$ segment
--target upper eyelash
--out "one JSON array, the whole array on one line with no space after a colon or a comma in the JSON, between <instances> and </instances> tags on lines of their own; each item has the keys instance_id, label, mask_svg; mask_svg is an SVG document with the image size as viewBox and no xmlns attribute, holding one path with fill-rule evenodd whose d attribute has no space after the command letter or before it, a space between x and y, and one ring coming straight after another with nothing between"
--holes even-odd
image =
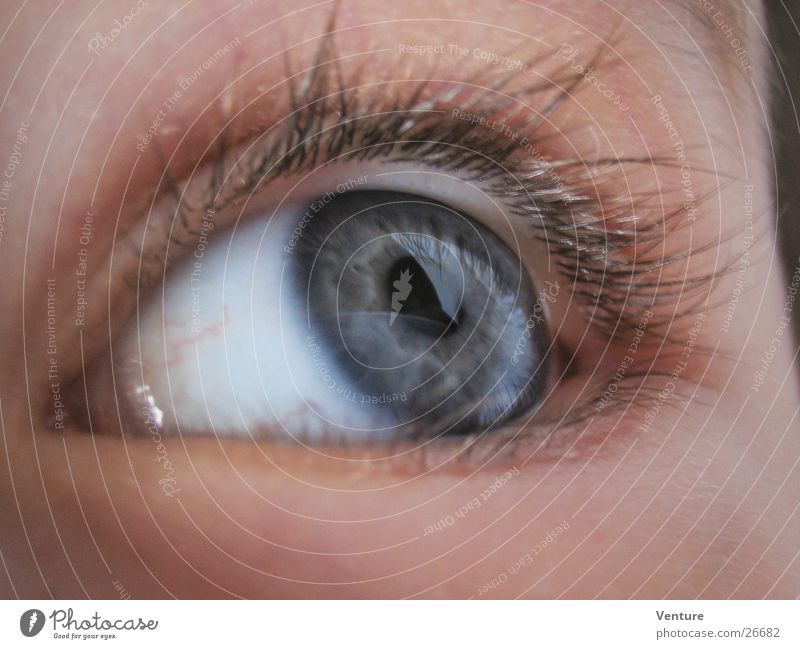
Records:
<instances>
[{"instance_id":1,"label":"upper eyelash","mask_svg":"<svg viewBox=\"0 0 800 649\"><path fill-rule=\"evenodd\" d=\"M566 278L573 283L573 295L592 311L592 321L610 337L620 337L635 327L643 311L660 306L666 317L652 320L650 333L666 333L670 323L705 302L716 280L726 269L699 276L670 280L662 278L662 269L714 245L645 261L630 251L651 244L654 250L670 231L680 227L681 205L654 219L631 213L632 197L597 196L602 180L619 172L623 166L670 165L666 160L643 158L550 161L538 152L543 140L539 128L577 88L582 78L571 71L512 90L508 87L518 74L514 70L503 74L479 73L460 83L431 80L432 75L400 82L416 84L406 100L396 90L398 81L385 82L371 92L358 84L360 72L347 84L334 48L333 15L313 63L308 70L293 74L287 55L288 117L263 131L245 154L231 162L228 144L229 124L221 126L217 139L217 152L210 163L214 169L205 204L192 206L183 198L174 179L166 179L176 199L175 215L190 237L199 234L192 214L215 213L250 196L258 187L283 176L316 168L321 161L381 159L386 162L421 162L442 171L458 171L471 180L479 180L486 193L504 200L511 212L526 219L549 248ZM503 111L503 122L519 136L515 141L471 122L446 116L453 109L484 117ZM663 307L694 294L697 302L680 314ZM533 122L530 103L547 99ZM536 155L522 152L518 143L525 137ZM602 61L603 50L598 51L591 63L595 70ZM451 87L438 95L433 87L438 82ZM536 60L527 62L528 69L536 69Z\"/></svg>"}]
</instances>

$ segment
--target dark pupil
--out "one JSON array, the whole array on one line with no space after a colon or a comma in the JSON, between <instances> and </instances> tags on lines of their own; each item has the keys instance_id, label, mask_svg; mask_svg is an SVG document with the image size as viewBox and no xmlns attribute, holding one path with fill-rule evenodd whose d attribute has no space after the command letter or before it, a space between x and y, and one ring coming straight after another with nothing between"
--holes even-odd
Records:
<instances>
[{"instance_id":1,"label":"dark pupil","mask_svg":"<svg viewBox=\"0 0 800 649\"><path fill-rule=\"evenodd\" d=\"M410 325L425 333L438 337L442 335L454 333L457 326L455 314L448 313L443 307L436 287L421 265L412 257L408 256L398 260L391 267L387 276L387 292L389 300L390 324L400 316Z\"/></svg>"}]
</instances>

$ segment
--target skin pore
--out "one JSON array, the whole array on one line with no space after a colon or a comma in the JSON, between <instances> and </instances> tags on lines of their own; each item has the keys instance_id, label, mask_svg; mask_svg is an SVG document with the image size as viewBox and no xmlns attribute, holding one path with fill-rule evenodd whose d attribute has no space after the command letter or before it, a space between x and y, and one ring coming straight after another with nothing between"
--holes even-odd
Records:
<instances>
[{"instance_id":1,"label":"skin pore","mask_svg":"<svg viewBox=\"0 0 800 649\"><path fill-rule=\"evenodd\" d=\"M0 9L0 90L0 164L10 173L0 246L3 304L0 386L0 593L5 597L117 597L121 587L133 597L487 597L592 598L797 597L800 592L800 446L793 350L785 320L792 308L775 245L772 154L766 117L766 65L757 3L611 0L504 2L338 2L131 2L124 0L47 9L7 1ZM226 151L239 152L267 129L285 122L310 68L336 58L328 93L358 87L364 114L431 98L450 120L456 110L535 131L537 150L557 171L565 160L564 182L592 205L582 217L609 239L643 233L610 252L598 294L576 278L597 256L571 262L529 229L515 226L539 287L550 281L562 287L547 314L570 364L540 412L495 442L458 454L458 441L424 445L315 447L272 440L118 434L75 417L54 430L54 383L65 390L100 363L136 311L138 279L164 273L159 215L172 223L172 180L192 197L205 196L224 124ZM112 429L117 421L112 381L88 379L97 389L97 416ZM256 192L247 218L294 182L284 177ZM85 322L76 325L77 265L86 249ZM474 102L475 93L495 85L511 105ZM610 384L618 392L613 407L595 407ZM645 312L651 312L636 353L630 351ZM727 29L748 49L744 63ZM415 100L414 89L425 79L435 81ZM361 173L358 160L345 160L349 175ZM157 243L147 255L131 241ZM613 379L624 362L624 381Z\"/></svg>"}]
</instances>

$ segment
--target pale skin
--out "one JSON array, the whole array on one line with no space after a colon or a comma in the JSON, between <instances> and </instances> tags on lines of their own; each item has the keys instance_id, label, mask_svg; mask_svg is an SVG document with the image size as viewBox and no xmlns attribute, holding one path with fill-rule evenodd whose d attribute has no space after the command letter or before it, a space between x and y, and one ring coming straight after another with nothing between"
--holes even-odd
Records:
<instances>
[{"instance_id":1,"label":"pale skin","mask_svg":"<svg viewBox=\"0 0 800 649\"><path fill-rule=\"evenodd\" d=\"M57 12L7 1L0 9L0 47L0 165L10 160L21 124L28 126L12 176L0 249L4 314L0 322L0 389L3 444L0 448L0 594L4 597L118 597L121 587L134 598L273 597L795 598L800 594L800 430L795 418L798 402L792 343L781 327L790 279L783 278L775 244L771 147L765 135L762 46L755 18L734 2L725 3L725 14L748 46L751 71L727 51L730 39L677 2L602 0L519 2L342 2L337 12L338 56L377 50L362 69L362 85L420 72L436 56L441 79L463 79L486 63L477 56L399 55L398 43L454 43L541 61L541 75L554 73L563 41L586 55L604 42L614 43L618 64L595 72L629 106L625 111L585 82L551 118L546 157L641 158L675 150L652 97L659 94L686 144L695 196L705 196L688 226L666 235L661 256L704 242L725 241L666 269L664 277L683 278L712 273L736 262L750 199L755 237L734 315L723 328L740 268L719 278L703 311L707 318L695 337L715 354L693 354L673 396L642 433L646 406L599 415L586 429L598 443L529 458L528 450L494 463L422 461L369 447L319 451L293 444L175 437L165 441L179 493L164 494L164 467L151 440L48 427L53 412L48 350L47 279L73 273L87 206L95 215L91 253L97 261L109 253L115 226L136 228L163 170L162 151L172 151L204 108L220 117L286 75L280 55L258 67L250 81L227 87L231 80L294 43L310 40L293 54L298 69L311 64L332 7L290 2L149 3L111 40L93 51L86 46L97 32L106 38L135 4L74 2ZM565 288L551 317L578 360L576 374L547 412L561 412L599 366L611 377L629 342L624 336L604 351L609 340ZM681 191L680 165L651 167L639 176L623 166L604 189L627 197L647 219L654 204ZM242 42L203 75L159 124L158 145L137 151L136 144L182 76L237 37ZM59 294L58 363L62 378L81 371L80 334L74 324L74 288L68 282ZM179 177L196 166L218 122L199 120L170 171ZM672 341L647 360L670 374L697 318L672 318ZM100 313L117 297L98 269L87 300ZM271 97L255 102L253 125L286 109ZM82 332L85 350L107 346L108 328ZM753 377L775 337L781 338L756 390ZM667 314L689 306L693 295L660 308Z\"/></svg>"}]
</instances>

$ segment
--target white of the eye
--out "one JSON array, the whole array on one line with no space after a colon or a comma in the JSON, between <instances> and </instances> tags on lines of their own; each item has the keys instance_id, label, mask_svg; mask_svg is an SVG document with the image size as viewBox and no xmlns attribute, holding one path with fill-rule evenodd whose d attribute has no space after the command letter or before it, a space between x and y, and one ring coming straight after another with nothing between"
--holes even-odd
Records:
<instances>
[{"instance_id":1,"label":"white of the eye","mask_svg":"<svg viewBox=\"0 0 800 649\"><path fill-rule=\"evenodd\" d=\"M122 357L143 370L127 390L137 406L151 413L149 419L170 431L188 435L261 436L265 434L288 435L308 442L391 438L392 432L388 404L374 403L381 395L365 394L351 385L319 348L314 354L307 338L307 322L303 321L304 305L296 304L283 276L286 257L283 250L309 201L322 194L321 187L335 189L346 179L356 190L377 189L404 191L444 202L452 207L487 217L492 229L516 250L516 238L499 204L482 192L479 186L442 173L393 165L377 165L362 175L349 174L337 164L299 181L275 182L271 194L292 196L276 211L251 200L248 212L262 208L266 218L250 218L236 229L217 229L207 220L202 223L200 242L184 262L169 270L162 292L156 288L140 312L140 318L122 338ZM322 363L330 370L327 374L319 369Z\"/></svg>"},{"instance_id":2,"label":"white of the eye","mask_svg":"<svg viewBox=\"0 0 800 649\"><path fill-rule=\"evenodd\" d=\"M159 413L157 424L185 435L214 433L227 436L291 435L310 442L343 435L349 438L381 436L374 412L358 406L359 394L334 369L322 348L313 353L302 316L303 307L290 293L286 278L281 286L286 256L282 249L298 217L279 213L272 221L255 219L234 230L219 232L207 227L203 243L183 263L169 271L163 292L156 290L141 312L138 324L122 337L122 357L141 361L144 384L132 388L140 405ZM316 363L329 367L329 380Z\"/></svg>"}]
</instances>

